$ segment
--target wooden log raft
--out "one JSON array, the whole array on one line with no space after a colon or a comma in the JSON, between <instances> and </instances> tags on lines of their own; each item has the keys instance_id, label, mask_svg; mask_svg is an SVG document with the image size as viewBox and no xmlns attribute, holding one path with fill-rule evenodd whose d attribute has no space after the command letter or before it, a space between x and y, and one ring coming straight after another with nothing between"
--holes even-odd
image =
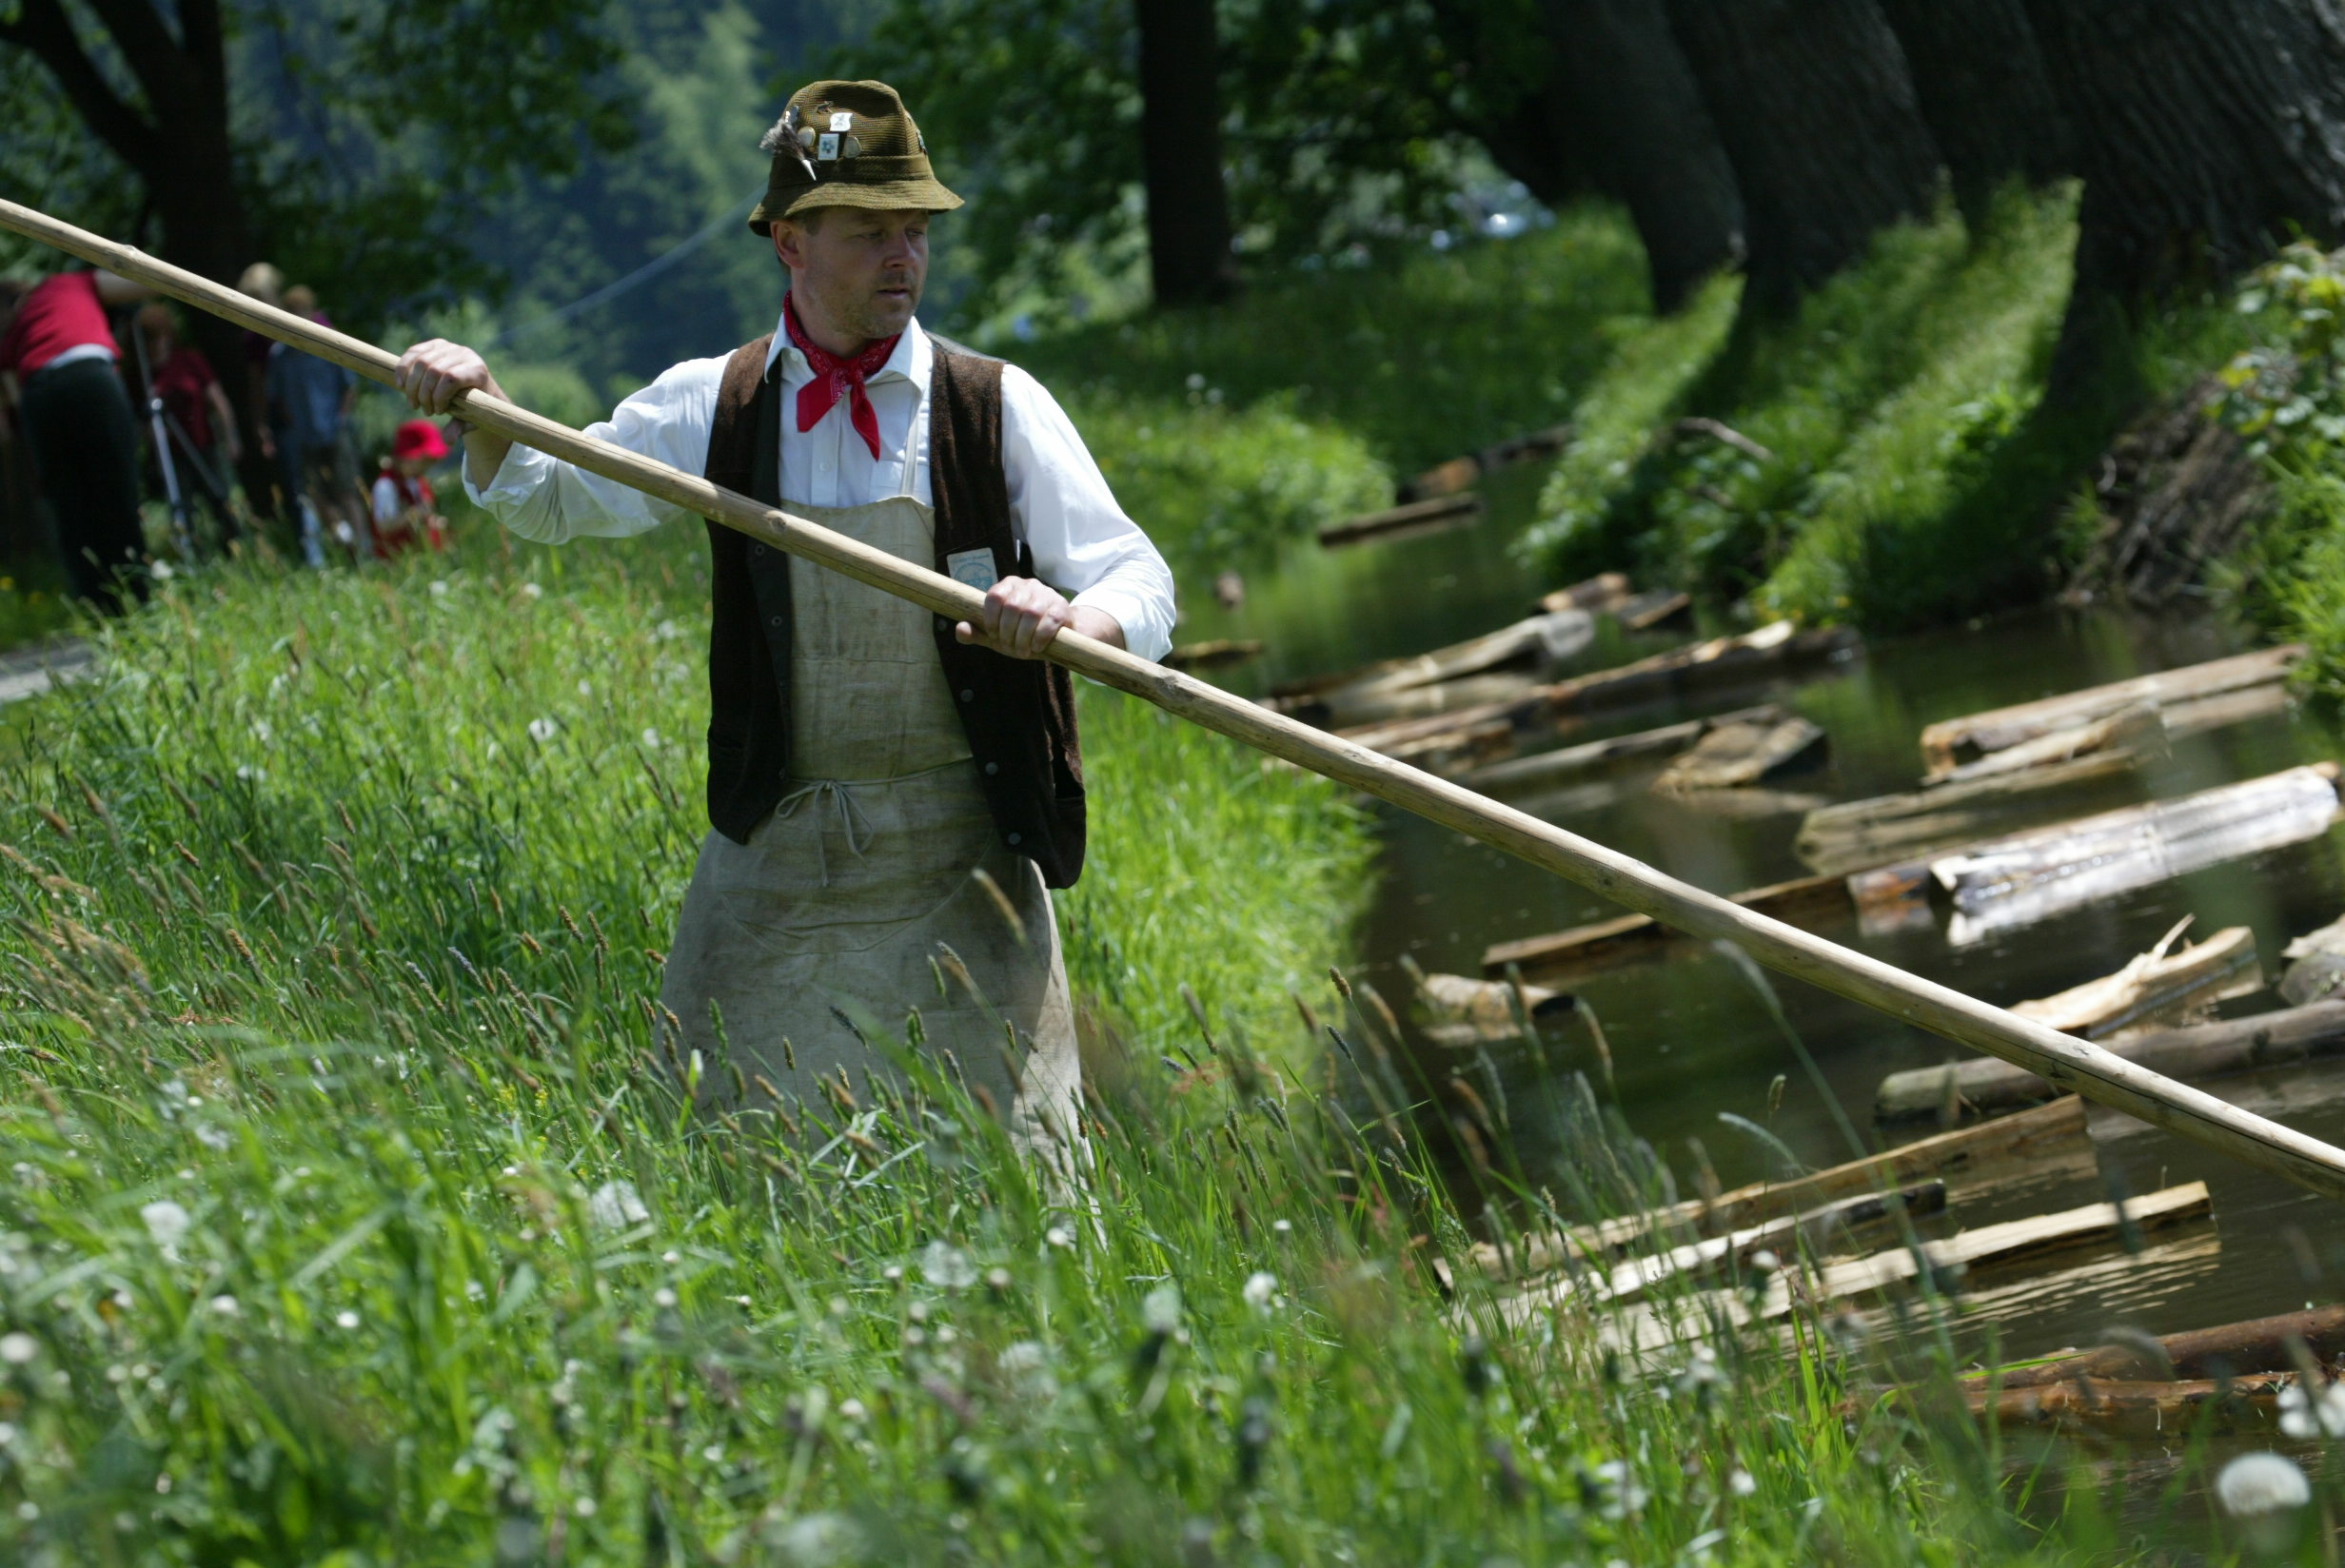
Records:
<instances>
[{"instance_id":1,"label":"wooden log raft","mask_svg":"<svg viewBox=\"0 0 2345 1568\"><path fill-rule=\"evenodd\" d=\"M1692 644L1626 665L1538 687L1514 699L1442 716L1338 732L1350 740L1392 756L1414 755L1429 742L1438 743L1451 732L1488 723L1504 723L1518 732L1553 724L1560 719L1756 683L1848 656L1861 645L1855 634L1844 629L1800 632L1784 621L1746 634Z\"/></svg>"},{"instance_id":2,"label":"wooden log raft","mask_svg":"<svg viewBox=\"0 0 2345 1568\"><path fill-rule=\"evenodd\" d=\"M1985 836L2032 827L2091 796L2131 785L2138 758L2127 751L2105 751L2007 774L1980 776L1922 791L1832 804L1810 813L1803 821L1794 847L1801 859L1821 872L1877 866L1889 858L1977 841Z\"/></svg>"},{"instance_id":3,"label":"wooden log raft","mask_svg":"<svg viewBox=\"0 0 2345 1568\"><path fill-rule=\"evenodd\" d=\"M1991 1382L2004 1389L2044 1387L2080 1377L2109 1380L2208 1380L2295 1365L2300 1353L2326 1366L2345 1358L2345 1305L2332 1305L2066 1353L2026 1365L1973 1375L1965 1381L1981 1387Z\"/></svg>"},{"instance_id":4,"label":"wooden log raft","mask_svg":"<svg viewBox=\"0 0 2345 1568\"><path fill-rule=\"evenodd\" d=\"M1421 473L1396 486L1395 501L1409 503L1467 491L1487 474L1514 465L1545 460L1560 453L1572 441L1576 427L1567 423L1536 430L1504 440L1477 452L1451 459Z\"/></svg>"},{"instance_id":5,"label":"wooden log raft","mask_svg":"<svg viewBox=\"0 0 2345 1568\"><path fill-rule=\"evenodd\" d=\"M2245 1018L2155 1031L2103 1043L2103 1049L2140 1066L2185 1082L2198 1082L2273 1067L2291 1066L2345 1049L2345 1001L2325 1001ZM2042 1078L1991 1058L1978 1058L1933 1068L1911 1069L1885 1077L1876 1093L1876 1116L1884 1121L1941 1115L1949 1108L1966 1116L2036 1102L2056 1092Z\"/></svg>"},{"instance_id":6,"label":"wooden log raft","mask_svg":"<svg viewBox=\"0 0 2345 1568\"><path fill-rule=\"evenodd\" d=\"M2046 1156L2063 1148L2089 1147L2084 1105L2073 1096L2019 1114L1937 1135L1799 1178L1752 1184L1709 1200L1690 1199L1661 1208L1527 1237L1506 1249L1479 1243L1471 1252L1475 1264L1490 1275L1545 1273L1574 1258L1604 1258L1684 1237L1716 1236L1848 1198Z\"/></svg>"},{"instance_id":7,"label":"wooden log raft","mask_svg":"<svg viewBox=\"0 0 2345 1568\"><path fill-rule=\"evenodd\" d=\"M1545 595L1539 601L1538 610L1547 613L1567 609L1578 609L1600 613L1609 613L1633 597L1628 578L1624 573L1604 573Z\"/></svg>"},{"instance_id":8,"label":"wooden log raft","mask_svg":"<svg viewBox=\"0 0 2345 1568\"><path fill-rule=\"evenodd\" d=\"M2284 1000L2298 1006L2334 996L2345 988L2345 915L2328 925L2291 941L2281 955L2288 965L2277 989Z\"/></svg>"},{"instance_id":9,"label":"wooden log raft","mask_svg":"<svg viewBox=\"0 0 2345 1568\"><path fill-rule=\"evenodd\" d=\"M1653 781L1651 788L1660 794L1731 789L1751 785L1777 773L1819 759L1827 740L1823 729L1798 715L1781 714L1764 720L1746 718L1733 723L1714 722L1693 747L1674 759Z\"/></svg>"},{"instance_id":10,"label":"wooden log raft","mask_svg":"<svg viewBox=\"0 0 2345 1568\"><path fill-rule=\"evenodd\" d=\"M1715 728L1739 723L1772 723L1783 716L1783 710L1767 704L1519 757L1485 764L1457 775L1458 783L1487 794L1546 787L1624 766L1679 755Z\"/></svg>"},{"instance_id":11,"label":"wooden log raft","mask_svg":"<svg viewBox=\"0 0 2345 1568\"><path fill-rule=\"evenodd\" d=\"M2116 811L1969 849L1933 861L1930 872L1951 896L1958 911L1949 939L1961 946L1998 929L2039 921L2074 908L2252 853L2302 841L2324 833L2338 817L2337 764L2326 761L2181 797Z\"/></svg>"},{"instance_id":12,"label":"wooden log raft","mask_svg":"<svg viewBox=\"0 0 2345 1568\"><path fill-rule=\"evenodd\" d=\"M1509 1040L1519 1035L1518 1011L1535 1021L1560 1019L1572 1011L1577 1000L1568 993L1527 984L1518 989L1509 984L1439 972L1416 975L1415 985L1429 1019L1426 1034L1437 1045L1467 1049L1477 1044Z\"/></svg>"},{"instance_id":13,"label":"wooden log raft","mask_svg":"<svg viewBox=\"0 0 2345 1568\"><path fill-rule=\"evenodd\" d=\"M2037 1425L2066 1429L2086 1429L2113 1436L2183 1435L2210 1419L2224 1430L2276 1430L2282 1394L2300 1381L2295 1372L2272 1372L2236 1379L2155 1382L2112 1381L2082 1377L2061 1383L1997 1390L1980 1387L1963 1390L1972 1416L2002 1425Z\"/></svg>"},{"instance_id":14,"label":"wooden log raft","mask_svg":"<svg viewBox=\"0 0 2345 1568\"><path fill-rule=\"evenodd\" d=\"M1584 1287L1563 1281L1548 1288L1549 1301L1576 1291L1605 1304L1635 1300L1663 1285L1749 1266L1761 1252L1787 1256L1821 1253L1837 1242L1892 1222L1900 1210L1916 1217L1941 1213L1946 1206L1945 1182L1932 1178L1893 1192L1868 1193L1839 1199L1804 1212L1781 1215L1727 1234L1684 1243L1664 1252L1634 1257L1611 1266Z\"/></svg>"},{"instance_id":15,"label":"wooden log raft","mask_svg":"<svg viewBox=\"0 0 2345 1568\"><path fill-rule=\"evenodd\" d=\"M2115 755L2133 755L2148 750L2163 750L2166 732L2159 709L2147 702L2134 702L2105 716L2050 733L1980 756L1978 760L1930 772L1922 780L1925 789L1975 781L2077 760L2085 756Z\"/></svg>"},{"instance_id":16,"label":"wooden log raft","mask_svg":"<svg viewBox=\"0 0 2345 1568\"><path fill-rule=\"evenodd\" d=\"M1587 609L1567 606L1547 610L1492 632L1421 655L1378 660L1365 666L1276 685L1265 705L1278 712L1318 719L1313 711L1347 694L1358 696L1402 692L1519 664L1527 666L1561 663L1585 650L1594 638L1594 620Z\"/></svg>"},{"instance_id":17,"label":"wooden log raft","mask_svg":"<svg viewBox=\"0 0 2345 1568\"><path fill-rule=\"evenodd\" d=\"M1429 499L1362 515L1319 528L1316 538L1322 548L1336 548L1372 540L1394 540L1474 525L1480 521L1486 510L1481 496L1469 493Z\"/></svg>"},{"instance_id":18,"label":"wooden log raft","mask_svg":"<svg viewBox=\"0 0 2345 1568\"><path fill-rule=\"evenodd\" d=\"M1225 638L1201 641L1178 646L1168 652L1163 661L1168 667L1183 671L1220 668L1247 662L1260 656L1264 650L1264 643L1257 639L1231 639Z\"/></svg>"},{"instance_id":19,"label":"wooden log raft","mask_svg":"<svg viewBox=\"0 0 2345 1568\"><path fill-rule=\"evenodd\" d=\"M1686 938L1644 915L1626 915L1552 933L1500 942L1486 949L1482 958L1483 972L1489 978L1503 977L1510 967L1548 983L1582 977L1622 965L1660 958ZM1846 876L1827 875L1802 878L1731 894L1729 900L1744 908L1798 924L1851 911L1856 906Z\"/></svg>"},{"instance_id":20,"label":"wooden log raft","mask_svg":"<svg viewBox=\"0 0 2345 1568\"><path fill-rule=\"evenodd\" d=\"M2303 644L2291 644L1934 723L1921 733L1921 751L1933 774L1948 773L1968 759L2094 721L2140 703L2162 710L2246 689L2278 683L2306 654Z\"/></svg>"}]
</instances>

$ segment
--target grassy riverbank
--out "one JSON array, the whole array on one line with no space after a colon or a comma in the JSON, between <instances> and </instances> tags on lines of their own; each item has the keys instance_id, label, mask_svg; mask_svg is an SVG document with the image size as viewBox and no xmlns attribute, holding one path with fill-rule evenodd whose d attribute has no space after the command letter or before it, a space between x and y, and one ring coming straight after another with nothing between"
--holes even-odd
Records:
<instances>
[{"instance_id":1,"label":"grassy riverbank","mask_svg":"<svg viewBox=\"0 0 2345 1568\"><path fill-rule=\"evenodd\" d=\"M1765 1337L1632 1378L1592 1348L1593 1321L1570 1309L1508 1328L1478 1303L1444 1304L1426 1267L1461 1231L1416 1162L1383 1130L1355 1131L1295 1025L1290 984L1373 1058L1374 1029L1311 976L1339 945L1361 888L1360 827L1333 795L1122 705L1091 704L1103 813L1099 859L1066 916L1080 984L1108 998L1133 1038L1098 1077L1092 1205L1071 1212L944 1090L832 1107L796 1137L680 1114L656 1011L657 953L700 831L690 742L700 705L694 568L664 545L511 554L479 539L465 569L188 581L115 632L104 678L39 705L0 787L10 1076L0 1127L14 1171L0 1190L0 1555L20 1562L890 1562L937 1560L2000 1560L2035 1539L1981 1483L1992 1460L1887 1410L1845 1416L1841 1361L1813 1331L1783 1350ZM1410 1091L1382 1068L1359 1115ZM1183 1017L1182 979L1201 991L1212 1041ZM1583 1115L1591 1173L1618 1138Z\"/></svg>"}]
</instances>

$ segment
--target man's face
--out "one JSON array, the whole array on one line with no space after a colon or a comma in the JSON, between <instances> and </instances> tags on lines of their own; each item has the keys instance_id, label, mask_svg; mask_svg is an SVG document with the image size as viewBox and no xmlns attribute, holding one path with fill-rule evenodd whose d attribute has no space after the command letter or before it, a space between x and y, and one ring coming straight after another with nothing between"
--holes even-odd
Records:
<instances>
[{"instance_id":1,"label":"man's face","mask_svg":"<svg viewBox=\"0 0 2345 1568\"><path fill-rule=\"evenodd\" d=\"M928 213L918 211L877 210L839 206L825 208L813 229L785 219L771 225L777 255L790 272L801 313L834 331L866 340L883 339L901 332L913 317L922 295L928 260Z\"/></svg>"}]
</instances>

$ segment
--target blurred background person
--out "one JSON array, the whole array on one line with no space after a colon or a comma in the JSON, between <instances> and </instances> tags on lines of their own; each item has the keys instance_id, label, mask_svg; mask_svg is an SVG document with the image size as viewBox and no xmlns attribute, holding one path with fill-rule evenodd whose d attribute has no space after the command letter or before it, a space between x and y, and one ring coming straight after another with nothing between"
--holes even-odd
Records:
<instances>
[{"instance_id":1,"label":"blurred background person","mask_svg":"<svg viewBox=\"0 0 2345 1568\"><path fill-rule=\"evenodd\" d=\"M133 410L117 367L119 353L107 308L149 299L147 287L102 271L69 271L32 284L0 284L0 397L15 406L51 514L69 590L73 596L110 613L145 597L144 544L139 515L138 440Z\"/></svg>"},{"instance_id":2,"label":"blurred background person","mask_svg":"<svg viewBox=\"0 0 2345 1568\"><path fill-rule=\"evenodd\" d=\"M232 389L249 417L248 429L255 433L258 450L246 452L239 466L247 506L261 522L281 524L280 546L296 548L298 522L288 495L281 512L277 488L280 477L268 422L266 377L273 339L247 328L243 334L243 377ZM267 261L257 261L246 267L236 284L239 291L268 305L282 306L284 283L281 271Z\"/></svg>"},{"instance_id":3,"label":"blurred background person","mask_svg":"<svg viewBox=\"0 0 2345 1568\"><path fill-rule=\"evenodd\" d=\"M135 320L151 394L162 402L171 475L190 513L199 504L211 518L215 536L223 548L241 532L230 497L229 474L243 456L231 402L207 358L194 346L180 340L171 307L158 302L142 306ZM160 488L164 473L162 452L157 450L149 476Z\"/></svg>"},{"instance_id":4,"label":"blurred background person","mask_svg":"<svg viewBox=\"0 0 2345 1568\"><path fill-rule=\"evenodd\" d=\"M366 509L360 492L346 421L357 392L357 376L345 368L279 343L270 346L265 382L267 421L289 510L301 518L302 549L308 565L325 565L324 542L329 539L350 559L368 551ZM321 324L331 324L307 285L294 285L284 292L284 308Z\"/></svg>"},{"instance_id":5,"label":"blurred background person","mask_svg":"<svg viewBox=\"0 0 2345 1568\"><path fill-rule=\"evenodd\" d=\"M437 553L446 548L446 519L437 512L435 494L426 474L430 468L446 458L449 450L439 427L428 420L410 420L398 426L390 453L383 459L372 488L371 506L375 554L384 559L423 544Z\"/></svg>"}]
</instances>

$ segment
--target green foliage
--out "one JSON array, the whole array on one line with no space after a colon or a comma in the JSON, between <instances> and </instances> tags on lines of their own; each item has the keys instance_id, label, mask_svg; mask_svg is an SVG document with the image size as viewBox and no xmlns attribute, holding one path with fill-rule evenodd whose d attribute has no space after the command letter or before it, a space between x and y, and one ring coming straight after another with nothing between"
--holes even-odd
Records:
<instances>
[{"instance_id":1,"label":"green foliage","mask_svg":"<svg viewBox=\"0 0 2345 1568\"><path fill-rule=\"evenodd\" d=\"M2005 461L2040 392L2046 358L2065 303L2074 236L2073 192L2036 195L2009 190L1975 237L1953 213L1883 231L1865 259L1811 295L1785 320L1740 316L1726 331L1731 293L1715 284L1648 343L1631 341L1588 392L1582 422L1602 443L1561 463L1542 506L1549 520L1527 538L1527 550L1551 552L1566 576L1620 565L1799 618L1896 623L1945 613L2047 559L2040 520L2055 489L2031 498L2000 493ZM1768 456L1678 421L1696 416L1721 421ZM1973 504L1993 490L1995 508Z\"/></svg>"},{"instance_id":2,"label":"green foliage","mask_svg":"<svg viewBox=\"0 0 2345 1568\"><path fill-rule=\"evenodd\" d=\"M970 314L982 318L1015 303L1062 321L1077 279L1127 298L1145 262L1135 23L1125 0L895 0L866 38L839 52L831 69L841 76L879 76L900 88L920 121L945 181L972 204L953 225L970 254L956 263ZM1223 162L1235 242L1243 256L1280 264L1422 233L1454 219L1453 197L1488 166L1461 127L1488 120L1474 106L1510 98L1527 85L1540 31L1527 5L1506 0L1507 49L1484 49L1482 31L1457 37L1447 9L1418 0L1375 6L1356 0L1233 0L1219 7Z\"/></svg>"},{"instance_id":3,"label":"green foliage","mask_svg":"<svg viewBox=\"0 0 2345 1568\"><path fill-rule=\"evenodd\" d=\"M1185 403L1096 391L1070 400L1070 410L1126 513L1141 520L1183 581L1195 582L1218 570L1267 566L1286 544L1330 521L1387 503L1391 479L1358 438L1337 425L1297 418L1292 394L1272 395L1241 411L1200 390Z\"/></svg>"}]
</instances>

